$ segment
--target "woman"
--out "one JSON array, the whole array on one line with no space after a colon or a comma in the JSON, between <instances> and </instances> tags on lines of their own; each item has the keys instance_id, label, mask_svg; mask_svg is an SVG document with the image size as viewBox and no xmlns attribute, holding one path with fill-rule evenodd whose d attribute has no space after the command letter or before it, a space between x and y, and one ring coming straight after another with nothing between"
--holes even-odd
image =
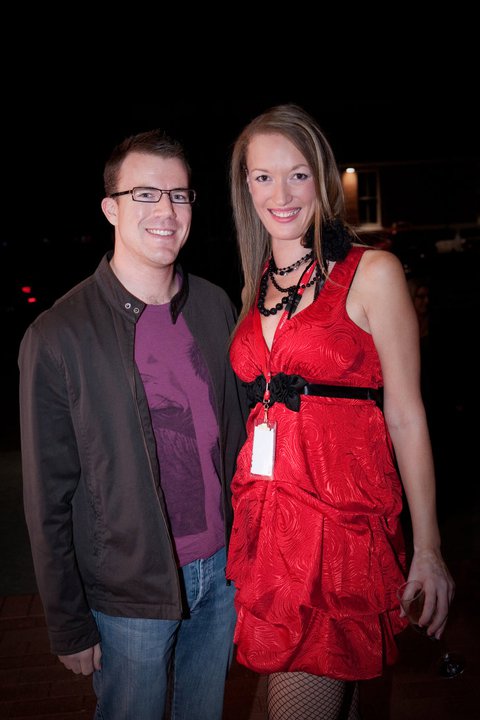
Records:
<instances>
[{"instance_id":1,"label":"woman","mask_svg":"<svg viewBox=\"0 0 480 720\"><path fill-rule=\"evenodd\" d=\"M420 336L420 339L427 338L429 333L429 284L428 280L418 277L410 277L407 282L410 293L417 316Z\"/></svg>"},{"instance_id":2,"label":"woman","mask_svg":"<svg viewBox=\"0 0 480 720\"><path fill-rule=\"evenodd\" d=\"M232 342L231 359L235 372L247 386L252 407L248 422L248 438L240 454L233 483L234 521L227 572L236 585L238 661L255 671L269 675L268 702L270 719L358 717L357 680L377 677L396 657L395 635L407 625L396 600L396 590L406 576L404 544L399 519L402 500L401 475L410 510L414 537L414 552L408 576L423 581L427 599L421 620L430 635L441 636L455 586L442 558L435 506L435 486L431 447L419 385L419 348L417 323L401 263L393 254L360 244L344 221L344 201L341 182L332 150L314 119L296 105L283 105L258 116L242 132L234 145L231 169L232 201L244 276L243 306ZM383 386L383 412L377 404Z\"/></svg>"}]
</instances>

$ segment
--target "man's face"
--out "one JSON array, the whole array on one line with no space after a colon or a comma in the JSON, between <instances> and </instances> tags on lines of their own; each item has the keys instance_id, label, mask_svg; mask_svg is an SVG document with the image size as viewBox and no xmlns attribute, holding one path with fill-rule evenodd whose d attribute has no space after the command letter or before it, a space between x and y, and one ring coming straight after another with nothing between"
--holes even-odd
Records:
<instances>
[{"instance_id":1,"label":"man's face","mask_svg":"<svg viewBox=\"0 0 480 720\"><path fill-rule=\"evenodd\" d=\"M130 194L112 198L105 198L102 203L102 208L107 218L115 227L115 258L127 261L132 269L150 267L158 268L172 266L188 237L191 223L192 209L190 204L172 203L168 195L164 193L158 203L134 202ZM176 158L162 158L156 155L134 152L127 156L120 169L117 191L121 192L136 187L148 187L170 190L176 188L188 188L188 174L183 162Z\"/></svg>"}]
</instances>

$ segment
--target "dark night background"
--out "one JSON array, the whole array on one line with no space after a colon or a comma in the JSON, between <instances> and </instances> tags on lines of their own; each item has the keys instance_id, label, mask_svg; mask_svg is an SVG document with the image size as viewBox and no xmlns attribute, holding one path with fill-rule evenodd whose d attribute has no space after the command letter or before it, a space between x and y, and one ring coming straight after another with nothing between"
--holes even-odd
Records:
<instances>
[{"instance_id":1,"label":"dark night background","mask_svg":"<svg viewBox=\"0 0 480 720\"><path fill-rule=\"evenodd\" d=\"M8 198L15 205L2 227L2 305L8 301L8 295L22 284L32 284L40 304L47 305L94 268L103 251L111 245L111 229L101 211L103 163L114 145L128 134L160 126L184 142L193 167L193 183L199 194L194 209L192 232L183 254L193 270L223 284L237 296L239 280L228 193L228 161L232 144L239 131L254 116L271 105L287 101L297 102L315 115L332 145L339 164L364 162L393 163L435 160L442 161L475 156L480 157L477 118L454 103L427 98L422 102L407 102L405 98L394 96L382 101L314 101L311 93L263 93L247 99L230 91L224 99L205 97L198 100L166 99L147 104L127 102L119 109L112 104L88 104L82 92L77 102L57 103L35 118L28 136L28 146L7 180L21 184L18 196ZM399 185L389 190L407 205L398 221L406 221L439 200L428 193L428 177L421 177L418 188L400 184L402 174L399 170ZM479 176L467 179L460 177L445 177L452 194L475 192L479 201Z\"/></svg>"}]
</instances>

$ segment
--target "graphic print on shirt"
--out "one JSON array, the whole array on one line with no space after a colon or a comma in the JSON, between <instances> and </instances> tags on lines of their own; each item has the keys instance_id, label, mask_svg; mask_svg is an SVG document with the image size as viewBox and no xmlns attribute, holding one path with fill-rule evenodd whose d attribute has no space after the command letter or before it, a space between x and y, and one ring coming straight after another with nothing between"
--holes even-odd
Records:
<instances>
[{"instance_id":1,"label":"graphic print on shirt","mask_svg":"<svg viewBox=\"0 0 480 720\"><path fill-rule=\"evenodd\" d=\"M147 397L156 442L161 486L165 501L171 529L180 565L201 557L208 557L225 543L219 465L219 434L209 373L199 345L181 316L172 324L169 306L146 306L137 324L135 342L135 357Z\"/></svg>"}]
</instances>

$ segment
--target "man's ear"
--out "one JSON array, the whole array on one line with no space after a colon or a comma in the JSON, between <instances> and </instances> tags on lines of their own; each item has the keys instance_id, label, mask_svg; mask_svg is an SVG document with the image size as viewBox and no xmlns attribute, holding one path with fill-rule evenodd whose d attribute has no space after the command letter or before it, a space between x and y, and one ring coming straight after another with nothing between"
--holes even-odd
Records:
<instances>
[{"instance_id":1,"label":"man's ear","mask_svg":"<svg viewBox=\"0 0 480 720\"><path fill-rule=\"evenodd\" d=\"M110 197L104 197L101 203L101 208L107 219L112 225L116 226L117 222L118 214L118 206L116 200Z\"/></svg>"}]
</instances>

